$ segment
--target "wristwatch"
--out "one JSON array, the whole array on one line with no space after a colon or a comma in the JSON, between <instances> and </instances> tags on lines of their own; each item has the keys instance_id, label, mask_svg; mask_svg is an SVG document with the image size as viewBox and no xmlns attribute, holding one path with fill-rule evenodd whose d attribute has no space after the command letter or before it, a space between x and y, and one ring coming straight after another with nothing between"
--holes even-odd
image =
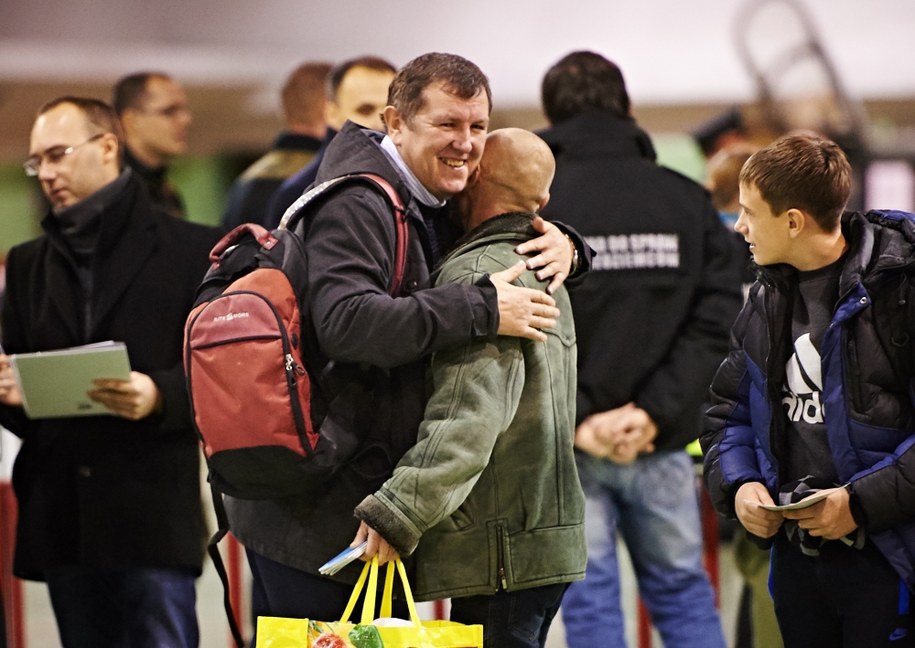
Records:
<instances>
[{"instance_id":1,"label":"wristwatch","mask_svg":"<svg viewBox=\"0 0 915 648\"><path fill-rule=\"evenodd\" d=\"M578 250L575 244L571 238L567 233L565 236L569 242L572 252L572 260L569 273L571 276L578 272L580 265L580 258Z\"/></svg>"}]
</instances>

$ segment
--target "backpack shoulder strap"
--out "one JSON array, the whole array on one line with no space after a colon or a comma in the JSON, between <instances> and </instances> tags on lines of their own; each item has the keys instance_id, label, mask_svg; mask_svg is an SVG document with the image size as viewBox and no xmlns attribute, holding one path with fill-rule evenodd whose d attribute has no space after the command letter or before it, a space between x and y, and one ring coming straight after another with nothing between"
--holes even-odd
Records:
<instances>
[{"instance_id":1,"label":"backpack shoulder strap","mask_svg":"<svg viewBox=\"0 0 915 648\"><path fill-rule=\"evenodd\" d=\"M405 208L402 198L390 182L378 174L370 173L356 173L336 177L321 183L308 190L287 209L281 220L279 228L292 231L307 213L306 207L311 204L315 204L316 199L327 194L331 190L343 184L353 182L362 182L379 190L385 197L393 213L396 234L395 245L395 262L394 273L388 293L394 296L399 293L405 273L407 244L409 231Z\"/></svg>"},{"instance_id":2,"label":"backpack shoulder strap","mask_svg":"<svg viewBox=\"0 0 915 648\"><path fill-rule=\"evenodd\" d=\"M217 524L217 529L208 542L207 551L223 586L223 603L231 635L236 648L244 648L245 642L241 632L240 621L234 608L233 610L232 595L229 579L218 545L222 539L229 531L229 524L223 501L223 496L211 482L210 487Z\"/></svg>"}]
</instances>

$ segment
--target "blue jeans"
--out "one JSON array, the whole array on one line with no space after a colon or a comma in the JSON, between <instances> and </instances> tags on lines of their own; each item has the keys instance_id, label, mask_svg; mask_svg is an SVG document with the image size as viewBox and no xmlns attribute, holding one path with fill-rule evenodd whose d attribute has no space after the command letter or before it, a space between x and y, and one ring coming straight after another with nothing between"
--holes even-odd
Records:
<instances>
[{"instance_id":1,"label":"blue jeans","mask_svg":"<svg viewBox=\"0 0 915 648\"><path fill-rule=\"evenodd\" d=\"M501 590L492 595L484 595L453 598L451 602L450 620L466 624L481 624L484 628L484 648L543 648L553 619L559 609L567 584L556 584L508 592Z\"/></svg>"},{"instance_id":2,"label":"blue jeans","mask_svg":"<svg viewBox=\"0 0 915 648\"><path fill-rule=\"evenodd\" d=\"M620 465L576 452L581 482L586 498L586 524L588 560L585 580L571 584L561 608L568 647L625 646L625 630L620 598L620 580L617 556L617 530L621 534L631 557L641 597L662 637L665 648L725 648L725 642L710 583L702 565L702 542L695 476L692 461L684 451L666 451L643 456L630 465Z\"/></svg>"},{"instance_id":3,"label":"blue jeans","mask_svg":"<svg viewBox=\"0 0 915 648\"><path fill-rule=\"evenodd\" d=\"M187 570L138 568L113 571L105 571L79 566L68 566L49 570L45 576L63 648L196 648L199 643L199 632L195 610L196 596L194 574Z\"/></svg>"}]
</instances>

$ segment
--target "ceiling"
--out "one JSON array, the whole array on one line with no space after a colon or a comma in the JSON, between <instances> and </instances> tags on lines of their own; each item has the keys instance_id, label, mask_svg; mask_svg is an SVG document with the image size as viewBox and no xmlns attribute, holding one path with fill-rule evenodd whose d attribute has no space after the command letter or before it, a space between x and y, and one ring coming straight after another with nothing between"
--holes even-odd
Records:
<instances>
[{"instance_id":1,"label":"ceiling","mask_svg":"<svg viewBox=\"0 0 915 648\"><path fill-rule=\"evenodd\" d=\"M856 104L867 103L869 118L903 133L885 138L897 144L915 138L915 63L910 39L915 31L915 3L910 0L870 0L865 9L860 0L690 0L641 0L637 3L614 0L583 0L562 4L549 0L508 3L468 0L459 5L412 0L381 4L355 0L320 2L316 0L157 0L111 0L49 1L4 0L0 13L0 163L23 159L35 109L47 100L69 92L108 98L112 82L121 75L143 69L160 69L173 75L187 87L195 119L190 140L191 155L264 148L280 126L277 114L278 90L286 74L304 59L337 61L367 53L384 56L397 66L425 51L452 51L474 60L491 77L496 120L531 127L541 125L538 91L543 72L562 55L574 49L595 49L617 62L624 71L638 118L650 129L687 130L728 105L754 105L760 87L739 54L747 49L784 96L832 90L822 60L835 70L837 86ZM812 42L823 50L825 58L804 59Z\"/></svg>"}]
</instances>

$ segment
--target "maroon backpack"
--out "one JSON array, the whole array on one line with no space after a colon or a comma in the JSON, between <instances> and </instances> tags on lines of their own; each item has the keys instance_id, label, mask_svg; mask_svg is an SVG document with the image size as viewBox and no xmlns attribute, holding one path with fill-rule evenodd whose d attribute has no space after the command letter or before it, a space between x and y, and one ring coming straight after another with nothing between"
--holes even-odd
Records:
<instances>
[{"instance_id":1,"label":"maroon backpack","mask_svg":"<svg viewBox=\"0 0 915 648\"><path fill-rule=\"evenodd\" d=\"M222 494L244 499L267 499L307 493L322 484L354 454L358 444L354 431L327 415L317 428L312 419L312 383L315 377L303 354L308 333L306 306L307 267L304 241L313 209L340 187L360 183L380 191L392 209L396 233L394 274L389 292L393 296L399 292L405 269L408 228L405 209L398 193L384 178L373 174L353 174L328 180L305 193L287 211L279 228L269 232L258 224L241 224L219 241L210 254L212 264L199 287L195 304L185 324L184 365L194 423L204 450L218 527L207 548L225 588L225 604L231 631L238 647L243 643L231 609L228 581L217 545L229 530Z\"/></svg>"},{"instance_id":2,"label":"maroon backpack","mask_svg":"<svg viewBox=\"0 0 915 648\"><path fill-rule=\"evenodd\" d=\"M278 229L270 232L255 224L240 225L225 236L210 253L212 265L199 288L195 305L185 324L184 362L194 421L202 443L209 470L209 480L220 492L242 499L276 498L305 492L326 481L356 450L356 438L334 427L325 431L314 426L311 415L312 379L303 359L304 312L307 269L303 233L308 227L301 220L336 189L355 183L367 184L383 193L392 207L397 230L395 271L389 293L396 294L403 279L408 228L402 201L391 185L378 175L360 174L339 177L317 186L298 199Z\"/></svg>"}]
</instances>

